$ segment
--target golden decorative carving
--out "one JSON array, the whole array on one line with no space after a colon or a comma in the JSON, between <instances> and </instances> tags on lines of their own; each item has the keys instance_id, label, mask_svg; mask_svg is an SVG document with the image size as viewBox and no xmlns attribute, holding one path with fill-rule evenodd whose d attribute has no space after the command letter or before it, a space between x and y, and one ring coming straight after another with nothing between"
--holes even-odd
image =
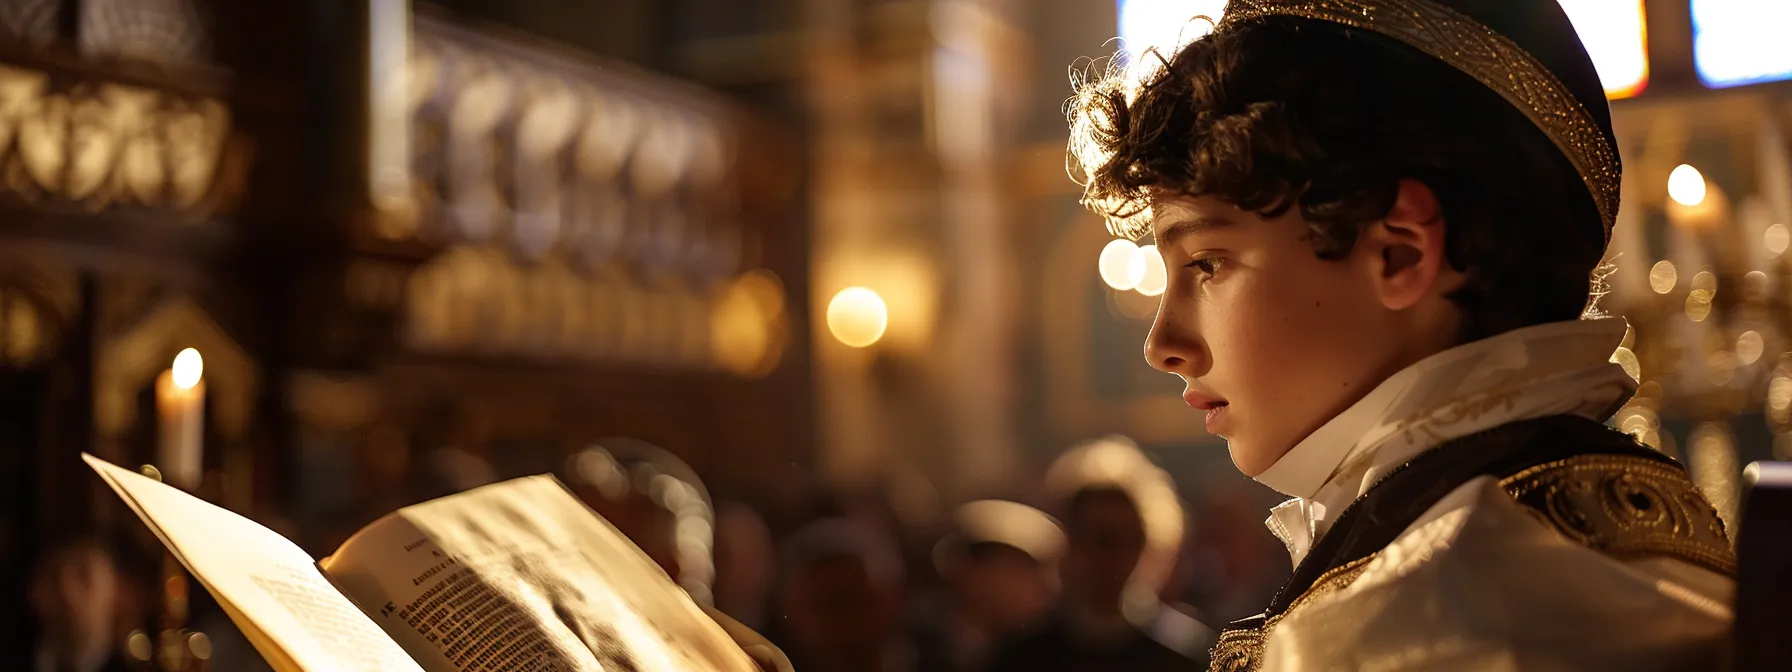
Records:
<instances>
[{"instance_id":1,"label":"golden decorative carving","mask_svg":"<svg viewBox=\"0 0 1792 672\"><path fill-rule=\"evenodd\" d=\"M400 310L408 345L429 352L476 353L562 361L620 361L664 367L761 375L778 360L786 334L783 301L760 301L761 292L729 290L730 283L741 282L745 242L733 180L733 114L719 98L610 63L592 64L541 46L461 28L426 15L414 17L404 79L406 125L374 124L369 143L383 157L405 144L410 162L396 208L415 210L413 230L383 204L370 223L388 237L418 236L446 245L406 279ZM363 268L348 283L358 305L378 307L383 284ZM407 142L383 140L381 134L408 133Z\"/></svg>"},{"instance_id":2,"label":"golden decorative carving","mask_svg":"<svg viewBox=\"0 0 1792 672\"><path fill-rule=\"evenodd\" d=\"M728 371L745 376L764 375L778 360L787 336L784 289L768 271L750 271L732 283L706 289L673 283L645 284L617 272L587 278L554 259L525 266L504 250L488 246L455 246L442 253L410 275L404 305L406 343L420 350L434 352L480 353L575 361L622 361L673 368Z\"/></svg>"},{"instance_id":3,"label":"golden decorative carving","mask_svg":"<svg viewBox=\"0 0 1792 672\"><path fill-rule=\"evenodd\" d=\"M227 201L225 171L237 169L225 161L231 126L229 110L218 99L186 98L162 91L109 83L80 83L58 90L47 73L0 64L0 187L28 200L53 199L78 202L95 211L115 206L142 206L193 216L205 216Z\"/></svg>"},{"instance_id":4,"label":"golden decorative carving","mask_svg":"<svg viewBox=\"0 0 1792 672\"><path fill-rule=\"evenodd\" d=\"M730 115L720 103L705 96L612 67L597 67L542 49L471 32L425 17L415 18L415 46L406 69L412 156L410 193L420 220L416 232L448 241L501 245L528 261L541 261L558 252L590 271L620 261L645 275L702 275L715 265L708 252L730 248L740 236L733 220L736 201L727 168L732 157ZM719 276L731 277L737 269L728 267Z\"/></svg>"}]
</instances>

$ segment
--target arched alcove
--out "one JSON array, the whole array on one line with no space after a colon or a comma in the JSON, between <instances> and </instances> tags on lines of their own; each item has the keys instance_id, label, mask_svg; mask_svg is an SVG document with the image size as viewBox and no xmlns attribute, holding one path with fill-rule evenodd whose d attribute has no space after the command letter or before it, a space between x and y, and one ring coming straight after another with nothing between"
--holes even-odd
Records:
<instances>
[{"instance_id":1,"label":"arched alcove","mask_svg":"<svg viewBox=\"0 0 1792 672\"><path fill-rule=\"evenodd\" d=\"M242 438L249 425L260 380L256 364L222 328L186 297L169 298L126 332L104 339L97 357L95 380L95 424L100 437L118 438L138 423L136 394L169 366L176 352L189 347L199 350L205 361L204 375L218 434L231 441Z\"/></svg>"}]
</instances>

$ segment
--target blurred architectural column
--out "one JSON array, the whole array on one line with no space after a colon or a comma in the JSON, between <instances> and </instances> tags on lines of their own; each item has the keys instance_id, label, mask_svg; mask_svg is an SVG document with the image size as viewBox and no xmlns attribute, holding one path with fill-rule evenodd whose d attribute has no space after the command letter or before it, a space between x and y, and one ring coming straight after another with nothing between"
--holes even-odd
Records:
<instances>
[{"instance_id":1,"label":"blurred architectural column","mask_svg":"<svg viewBox=\"0 0 1792 672\"><path fill-rule=\"evenodd\" d=\"M827 319L816 319L817 369L824 476L840 484L887 483L892 474L919 472L948 497L1000 487L1015 471L1015 273L1011 245L1003 245L1013 210L1004 177L1015 142L1007 135L1028 87L1021 61L1028 45L999 0L868 2L861 0L811 0L806 6L807 45L805 87L813 124L813 303L817 316L826 314L830 300L843 289L860 285L879 293L888 309L888 328L881 339L863 348L848 347L830 333Z\"/></svg>"}]
</instances>

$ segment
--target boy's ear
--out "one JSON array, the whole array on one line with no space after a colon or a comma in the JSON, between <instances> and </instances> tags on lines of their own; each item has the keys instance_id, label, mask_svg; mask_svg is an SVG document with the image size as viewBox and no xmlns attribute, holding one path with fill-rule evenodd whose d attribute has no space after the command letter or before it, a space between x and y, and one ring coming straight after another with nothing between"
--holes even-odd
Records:
<instances>
[{"instance_id":1,"label":"boy's ear","mask_svg":"<svg viewBox=\"0 0 1792 672\"><path fill-rule=\"evenodd\" d=\"M1457 275L1445 257L1445 222L1435 194L1426 184L1414 179L1402 179L1399 184L1395 201L1386 218L1370 225L1361 233L1368 244L1365 250L1373 255L1371 266L1375 270L1379 297L1388 310L1401 310L1413 307L1432 292L1451 288L1439 287L1440 283L1455 284Z\"/></svg>"}]
</instances>

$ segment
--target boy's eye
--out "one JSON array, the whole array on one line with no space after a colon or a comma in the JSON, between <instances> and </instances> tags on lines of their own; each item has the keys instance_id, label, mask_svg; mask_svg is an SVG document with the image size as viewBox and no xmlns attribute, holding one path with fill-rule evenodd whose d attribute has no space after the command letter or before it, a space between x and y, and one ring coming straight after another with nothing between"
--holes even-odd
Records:
<instances>
[{"instance_id":1,"label":"boy's eye","mask_svg":"<svg viewBox=\"0 0 1792 672\"><path fill-rule=\"evenodd\" d=\"M1192 260L1183 266L1195 270L1204 278L1210 277L1216 273L1223 263L1223 259L1215 257L1209 257Z\"/></svg>"}]
</instances>

